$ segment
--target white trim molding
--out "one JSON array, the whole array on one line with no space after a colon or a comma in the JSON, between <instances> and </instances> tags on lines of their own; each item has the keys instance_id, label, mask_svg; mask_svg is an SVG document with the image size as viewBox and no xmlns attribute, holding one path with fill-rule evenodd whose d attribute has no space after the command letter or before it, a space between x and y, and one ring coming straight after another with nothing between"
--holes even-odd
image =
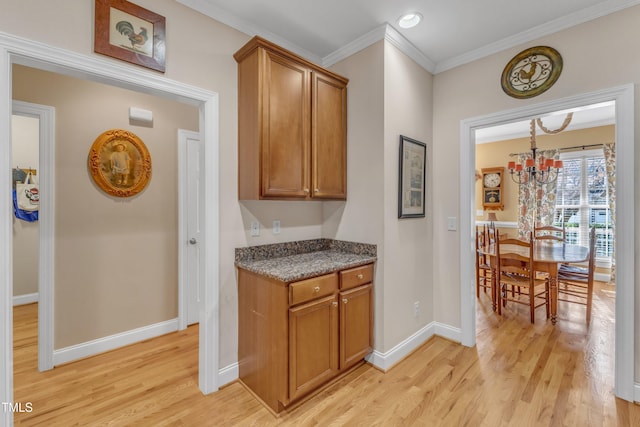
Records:
<instances>
[{"instance_id":1,"label":"white trim molding","mask_svg":"<svg viewBox=\"0 0 640 427\"><path fill-rule=\"evenodd\" d=\"M436 322L432 322L427 325L386 352L383 353L375 350L365 359L377 368L385 372L390 369L434 336L439 336L455 342L460 342L461 338L461 329Z\"/></svg>"},{"instance_id":2,"label":"white trim molding","mask_svg":"<svg viewBox=\"0 0 640 427\"><path fill-rule=\"evenodd\" d=\"M218 374L219 382L219 387L221 387L231 383L235 381L239 378L239 364L236 362L220 369Z\"/></svg>"},{"instance_id":3,"label":"white trim molding","mask_svg":"<svg viewBox=\"0 0 640 427\"><path fill-rule=\"evenodd\" d=\"M54 280L55 238L55 176L54 172L55 156L55 107L13 100L12 105L12 114L37 118L39 122L39 138L38 147L40 171L40 178L39 182L40 196L38 238L38 360L38 371L45 371L53 368L53 359L54 313L53 302Z\"/></svg>"},{"instance_id":4,"label":"white trim molding","mask_svg":"<svg viewBox=\"0 0 640 427\"><path fill-rule=\"evenodd\" d=\"M38 302L39 296L40 295L36 292L37 293L33 293L21 295L14 295L13 298L13 304L14 308L16 306L30 304Z\"/></svg>"},{"instance_id":5,"label":"white trim molding","mask_svg":"<svg viewBox=\"0 0 640 427\"><path fill-rule=\"evenodd\" d=\"M12 64L18 64L99 82L127 89L165 97L199 107L199 125L204 144L205 179L204 200L205 208L202 249L207 260L204 279L205 285L202 312L200 316L199 359L199 386L204 395L218 390L219 324L218 310L219 290L219 174L219 101L217 93L171 80L147 70L97 56L91 56L0 32L0 170L11 170L11 151L10 140L12 107L11 94L12 81L11 74ZM13 402L13 382L12 261L12 212L8 204L6 209L0 210L0 402ZM10 174L0 174L0 200L11 200ZM11 412L0 412L0 426L10 426L14 422ZM39 289L41 305L45 299L43 290Z\"/></svg>"},{"instance_id":6,"label":"white trim molding","mask_svg":"<svg viewBox=\"0 0 640 427\"><path fill-rule=\"evenodd\" d=\"M56 350L54 350L53 358L54 366L78 360L122 347L152 338L158 337L178 330L178 322L176 318L168 321L158 323L94 340Z\"/></svg>"},{"instance_id":7,"label":"white trim molding","mask_svg":"<svg viewBox=\"0 0 640 427\"><path fill-rule=\"evenodd\" d=\"M554 111L564 110L607 101L616 101L616 158L617 190L619 194L634 194L635 153L634 134L634 84L612 88L532 105L479 117L462 120L460 126L460 253L461 288L460 296L462 335L462 344L469 346L475 345L476 339L475 308L476 304L474 270L475 251L474 240L475 210L475 130L482 128L539 116ZM635 257L635 198L619 198L616 209L617 228L625 232L618 233L616 257L617 270L615 320L615 395L627 401L634 400L634 373L635 351L634 347Z\"/></svg>"}]
</instances>

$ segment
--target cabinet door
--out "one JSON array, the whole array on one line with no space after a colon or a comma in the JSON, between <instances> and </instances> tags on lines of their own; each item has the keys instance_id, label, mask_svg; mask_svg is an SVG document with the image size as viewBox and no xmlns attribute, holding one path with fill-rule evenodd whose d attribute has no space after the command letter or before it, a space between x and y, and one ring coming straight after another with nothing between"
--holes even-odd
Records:
<instances>
[{"instance_id":1,"label":"cabinet door","mask_svg":"<svg viewBox=\"0 0 640 427\"><path fill-rule=\"evenodd\" d=\"M346 291L340 293L340 369L346 369L362 359L373 350L373 319L372 296L372 284L368 284L363 286Z\"/></svg>"},{"instance_id":2,"label":"cabinet door","mask_svg":"<svg viewBox=\"0 0 640 427\"><path fill-rule=\"evenodd\" d=\"M310 73L307 68L271 52L264 51L264 71L262 100L261 175L261 196L267 198L305 198L309 196L310 142Z\"/></svg>"},{"instance_id":3,"label":"cabinet door","mask_svg":"<svg viewBox=\"0 0 640 427\"><path fill-rule=\"evenodd\" d=\"M346 84L320 72L314 71L312 75L313 88L312 93L312 135L311 139L312 151L312 198L346 199L346 177L347 159L346 155L347 127L347 107Z\"/></svg>"},{"instance_id":4,"label":"cabinet door","mask_svg":"<svg viewBox=\"0 0 640 427\"><path fill-rule=\"evenodd\" d=\"M337 374L338 366L338 311L337 294L289 309L289 399L293 400L311 391Z\"/></svg>"}]
</instances>

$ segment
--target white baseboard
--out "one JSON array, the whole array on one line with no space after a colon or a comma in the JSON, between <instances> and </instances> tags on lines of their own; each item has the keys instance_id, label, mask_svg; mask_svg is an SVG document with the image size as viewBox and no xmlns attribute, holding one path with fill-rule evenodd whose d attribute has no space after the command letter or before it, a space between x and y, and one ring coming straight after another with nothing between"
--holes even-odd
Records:
<instances>
[{"instance_id":1,"label":"white baseboard","mask_svg":"<svg viewBox=\"0 0 640 427\"><path fill-rule=\"evenodd\" d=\"M13 296L13 306L16 306L29 304L34 303L39 301L39 295L37 292L35 293L21 295L17 295Z\"/></svg>"},{"instance_id":2,"label":"white baseboard","mask_svg":"<svg viewBox=\"0 0 640 427\"><path fill-rule=\"evenodd\" d=\"M218 386L221 387L234 381L239 378L239 365L237 362L220 369L218 373Z\"/></svg>"},{"instance_id":3,"label":"white baseboard","mask_svg":"<svg viewBox=\"0 0 640 427\"><path fill-rule=\"evenodd\" d=\"M640 403L640 383L634 383L634 399L633 397L634 402L639 403Z\"/></svg>"},{"instance_id":4,"label":"white baseboard","mask_svg":"<svg viewBox=\"0 0 640 427\"><path fill-rule=\"evenodd\" d=\"M379 352L375 350L367 357L367 361L383 371L386 371L400 361L435 335L441 336L450 340L460 342L462 334L460 328L456 328L436 322L432 322L427 325L388 351L384 353Z\"/></svg>"},{"instance_id":5,"label":"white baseboard","mask_svg":"<svg viewBox=\"0 0 640 427\"><path fill-rule=\"evenodd\" d=\"M121 347L176 331L178 330L178 319L173 319L167 321L158 323L102 338L57 350L54 350L53 359L54 366L84 358L115 349Z\"/></svg>"}]
</instances>

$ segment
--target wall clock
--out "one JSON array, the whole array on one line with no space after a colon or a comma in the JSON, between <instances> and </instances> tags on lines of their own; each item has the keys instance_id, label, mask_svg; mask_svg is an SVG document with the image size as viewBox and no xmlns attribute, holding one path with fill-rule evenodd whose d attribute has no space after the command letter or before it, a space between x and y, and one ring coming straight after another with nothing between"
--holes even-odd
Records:
<instances>
[{"instance_id":1,"label":"wall clock","mask_svg":"<svg viewBox=\"0 0 640 427\"><path fill-rule=\"evenodd\" d=\"M549 89L558 79L562 70L563 63L562 58L558 51L550 47L544 46L536 46L525 50L516 55L505 67L502 74L501 83L504 92L513 97L521 99L533 97L542 93Z\"/></svg>"},{"instance_id":2,"label":"wall clock","mask_svg":"<svg viewBox=\"0 0 640 427\"><path fill-rule=\"evenodd\" d=\"M504 176L505 167L495 167L493 168L482 168L482 197L484 209L491 210L501 210L504 208L503 199L503 190Z\"/></svg>"}]
</instances>

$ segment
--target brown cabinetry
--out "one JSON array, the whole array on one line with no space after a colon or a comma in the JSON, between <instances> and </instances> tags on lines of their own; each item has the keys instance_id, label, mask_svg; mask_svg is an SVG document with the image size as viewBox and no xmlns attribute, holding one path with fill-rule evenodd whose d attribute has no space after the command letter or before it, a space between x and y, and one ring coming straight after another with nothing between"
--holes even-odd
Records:
<instances>
[{"instance_id":1,"label":"brown cabinetry","mask_svg":"<svg viewBox=\"0 0 640 427\"><path fill-rule=\"evenodd\" d=\"M241 381L274 412L279 412L343 373L361 361L373 350L373 307L372 293L373 263L363 266L332 273L292 283L286 283L241 269L238 270L239 301L239 372Z\"/></svg>"},{"instance_id":2,"label":"brown cabinetry","mask_svg":"<svg viewBox=\"0 0 640 427\"><path fill-rule=\"evenodd\" d=\"M243 200L270 199L279 200L346 199L346 93L347 79L322 68L282 48L256 36L234 55L238 63L238 145L239 173L238 177L239 199Z\"/></svg>"}]
</instances>

